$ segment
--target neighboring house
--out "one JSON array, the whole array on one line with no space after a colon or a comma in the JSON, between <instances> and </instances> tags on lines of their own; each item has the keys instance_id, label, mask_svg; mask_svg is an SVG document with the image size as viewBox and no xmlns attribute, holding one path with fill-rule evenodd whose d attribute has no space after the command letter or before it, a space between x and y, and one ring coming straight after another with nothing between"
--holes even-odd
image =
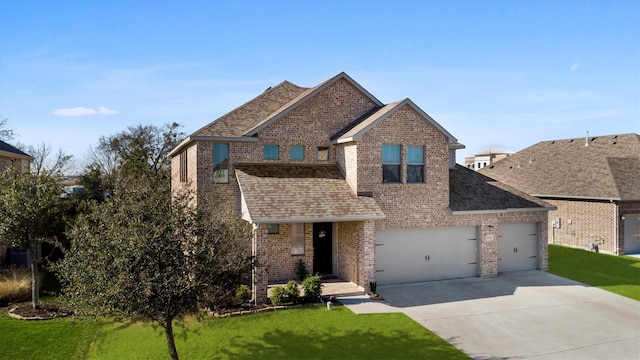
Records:
<instances>
[{"instance_id":1,"label":"neighboring house","mask_svg":"<svg viewBox=\"0 0 640 360\"><path fill-rule=\"evenodd\" d=\"M557 209L549 213L549 226L550 242L577 247L582 247L617 254L636 254L640 253L640 220L640 137L637 133L545 141L540 142L480 171L480 172L554 205Z\"/></svg>"},{"instance_id":2,"label":"neighboring house","mask_svg":"<svg viewBox=\"0 0 640 360\"><path fill-rule=\"evenodd\" d=\"M21 171L28 171L29 169L30 163L34 158L6 142L0 140L0 171L4 171L8 167L13 164ZM0 268L13 265L18 266L27 266L27 253L20 249L4 245L0 245Z\"/></svg>"},{"instance_id":3,"label":"neighboring house","mask_svg":"<svg viewBox=\"0 0 640 360\"><path fill-rule=\"evenodd\" d=\"M553 206L455 164L455 150L463 147L457 139L409 99L384 104L344 73L311 88L300 87L285 81L193 133L172 151L172 187L174 191L191 185L200 196L215 192L253 226L254 234L250 248L258 264L254 271L253 290L256 301L265 301L268 285L296 279L296 264L303 259L310 272L332 276L355 283L368 292L370 281L381 285L478 276L489 277L505 271L547 268L547 213Z\"/></svg>"},{"instance_id":4,"label":"neighboring house","mask_svg":"<svg viewBox=\"0 0 640 360\"><path fill-rule=\"evenodd\" d=\"M30 163L34 158L13 146L5 142L0 140L0 172L14 163L21 171L26 171L29 169Z\"/></svg>"},{"instance_id":5,"label":"neighboring house","mask_svg":"<svg viewBox=\"0 0 640 360\"><path fill-rule=\"evenodd\" d=\"M465 166L470 169L477 170L491 165L497 161L507 157L513 154L515 152L497 147L489 147L475 153L473 157L465 157Z\"/></svg>"}]
</instances>

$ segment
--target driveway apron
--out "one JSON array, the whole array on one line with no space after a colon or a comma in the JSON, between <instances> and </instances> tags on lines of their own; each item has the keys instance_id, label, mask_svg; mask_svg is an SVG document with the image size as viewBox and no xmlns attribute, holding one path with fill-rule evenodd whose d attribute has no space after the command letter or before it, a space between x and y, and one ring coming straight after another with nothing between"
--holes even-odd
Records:
<instances>
[{"instance_id":1,"label":"driveway apron","mask_svg":"<svg viewBox=\"0 0 640 360\"><path fill-rule=\"evenodd\" d=\"M402 312L449 342L473 358L484 359L640 359L640 302L541 271L528 271L504 274L492 279L473 278L414 284L378 287L379 292L389 304L371 302L363 298L345 298L340 300L357 313L370 312Z\"/></svg>"}]
</instances>

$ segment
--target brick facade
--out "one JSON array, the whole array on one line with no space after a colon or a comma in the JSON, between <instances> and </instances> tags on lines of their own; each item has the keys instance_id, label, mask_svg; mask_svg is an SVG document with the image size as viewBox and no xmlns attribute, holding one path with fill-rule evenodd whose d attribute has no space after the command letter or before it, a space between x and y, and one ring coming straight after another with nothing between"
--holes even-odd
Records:
<instances>
[{"instance_id":1,"label":"brick facade","mask_svg":"<svg viewBox=\"0 0 640 360\"><path fill-rule=\"evenodd\" d=\"M448 139L440 130L409 105L401 107L369 129L360 140L337 144L331 142L331 137L379 105L369 96L345 79L339 79L259 130L258 135L237 141L211 140L195 140L181 149L187 158L187 182L180 182L180 157L178 152L172 157L172 189L177 190L190 183L197 191L199 200L213 196L240 212L241 193L235 174L235 165L245 163L338 164L353 192L372 196L387 217L382 220L375 220L333 222L333 275L369 289L369 283L376 280L376 230L387 229L476 226L480 233L480 276L496 276L498 272L498 229L501 223L520 222L540 223L540 269L547 269L547 212L484 213L460 215L452 214L449 208L449 180L450 152ZM281 222L278 234L268 234L267 224L254 224L254 235L250 246L257 263L254 272L254 299L259 302L265 300L269 283L281 283L296 278L297 262L302 259L312 272L313 256L313 223L305 223L305 255L291 255L291 225ZM382 144L401 144L401 183L387 184L382 182ZM215 184L213 181L213 141L229 143L229 184ZM424 146L424 183L407 183L407 165L405 159L407 145ZM279 145L279 160L264 160L264 145ZM304 161L289 160L289 149L291 145L304 146ZM318 147L329 147L329 159L319 161L315 156Z\"/></svg>"}]
</instances>

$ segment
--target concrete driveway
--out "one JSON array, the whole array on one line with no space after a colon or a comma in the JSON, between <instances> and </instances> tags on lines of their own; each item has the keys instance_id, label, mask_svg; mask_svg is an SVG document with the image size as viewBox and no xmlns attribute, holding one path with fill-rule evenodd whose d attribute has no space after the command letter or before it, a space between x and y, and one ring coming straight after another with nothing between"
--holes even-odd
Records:
<instances>
[{"instance_id":1,"label":"concrete driveway","mask_svg":"<svg viewBox=\"0 0 640 360\"><path fill-rule=\"evenodd\" d=\"M374 302L362 297L340 298L342 302L357 313L378 312L402 312L476 359L640 359L640 302L544 272L528 271L503 275L490 279L475 278L393 286L379 287L378 291L388 303Z\"/></svg>"}]
</instances>

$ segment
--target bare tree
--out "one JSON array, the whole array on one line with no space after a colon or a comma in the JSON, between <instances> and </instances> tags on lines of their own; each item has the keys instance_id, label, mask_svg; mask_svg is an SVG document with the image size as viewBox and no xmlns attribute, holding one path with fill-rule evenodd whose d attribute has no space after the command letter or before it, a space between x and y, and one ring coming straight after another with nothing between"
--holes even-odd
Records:
<instances>
[{"instance_id":1,"label":"bare tree","mask_svg":"<svg viewBox=\"0 0 640 360\"><path fill-rule=\"evenodd\" d=\"M38 175L45 171L50 174L63 174L71 169L73 165L73 156L64 153L62 149L58 149L54 154L51 146L43 142L36 146L25 145L19 144L17 147L29 154L34 158L31 163L31 170L34 175Z\"/></svg>"},{"instance_id":2,"label":"bare tree","mask_svg":"<svg viewBox=\"0 0 640 360\"><path fill-rule=\"evenodd\" d=\"M0 140L5 141L13 140L15 134L13 130L8 127L8 119L4 118L0 118Z\"/></svg>"}]
</instances>

